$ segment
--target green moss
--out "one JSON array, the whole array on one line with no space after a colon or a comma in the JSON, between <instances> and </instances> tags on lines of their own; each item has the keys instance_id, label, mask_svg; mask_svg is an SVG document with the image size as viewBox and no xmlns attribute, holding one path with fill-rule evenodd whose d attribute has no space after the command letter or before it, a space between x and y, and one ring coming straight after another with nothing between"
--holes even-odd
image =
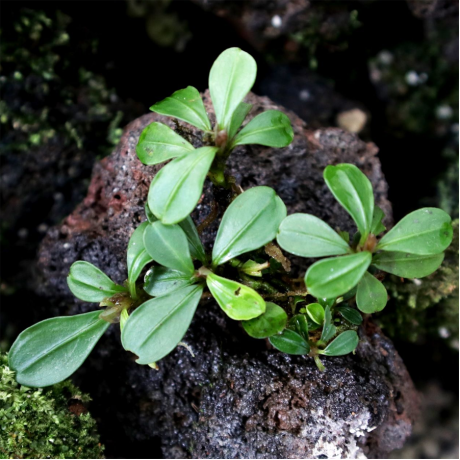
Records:
<instances>
[{"instance_id":1,"label":"green moss","mask_svg":"<svg viewBox=\"0 0 460 460\"><path fill-rule=\"evenodd\" d=\"M89 396L81 393L78 389L68 381L43 389L33 389L22 386L16 383L13 371L8 368L6 354L0 354L0 458L103 458L103 448L99 442L95 421L82 404L90 400Z\"/></svg>"},{"instance_id":2,"label":"green moss","mask_svg":"<svg viewBox=\"0 0 460 460\"><path fill-rule=\"evenodd\" d=\"M393 337L401 338L413 341L430 337L440 337L446 340L454 347L458 347L459 317L459 221L453 221L454 237L452 244L446 251L446 255L443 264L435 273L419 280L402 280L395 276L388 277L385 281L385 285L392 300L379 317L379 320L386 331Z\"/></svg>"}]
</instances>

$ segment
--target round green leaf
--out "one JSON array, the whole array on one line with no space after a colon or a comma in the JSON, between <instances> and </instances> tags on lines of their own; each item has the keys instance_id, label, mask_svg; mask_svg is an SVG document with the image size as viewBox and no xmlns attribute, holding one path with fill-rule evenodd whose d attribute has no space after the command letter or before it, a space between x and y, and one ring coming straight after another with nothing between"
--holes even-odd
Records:
<instances>
[{"instance_id":1,"label":"round green leaf","mask_svg":"<svg viewBox=\"0 0 460 460\"><path fill-rule=\"evenodd\" d=\"M207 285L211 293L225 313L231 318L235 320L250 320L264 313L266 309L266 304L263 298L257 292L245 285L239 283L235 281L224 278L211 273L207 277Z\"/></svg>"},{"instance_id":2,"label":"round green leaf","mask_svg":"<svg viewBox=\"0 0 460 460\"><path fill-rule=\"evenodd\" d=\"M372 185L368 178L354 165L350 164L340 164L335 166L330 165L325 168L324 173L324 178L327 185L339 203L344 207L354 220L362 237L366 238L370 231L373 219L374 207L374 199Z\"/></svg>"},{"instance_id":3,"label":"round green leaf","mask_svg":"<svg viewBox=\"0 0 460 460\"><path fill-rule=\"evenodd\" d=\"M189 327L202 294L203 288L200 284L191 286L186 286L162 296L147 301L134 311L126 322L122 332L122 344L125 349L131 351L138 356L137 363L142 364L148 364L160 360L172 351L182 339Z\"/></svg>"},{"instance_id":4,"label":"round green leaf","mask_svg":"<svg viewBox=\"0 0 460 460\"><path fill-rule=\"evenodd\" d=\"M353 308L352 308L346 306L338 308L338 310L345 319L351 323L356 325L360 325L361 324L363 319L361 315L358 311Z\"/></svg>"},{"instance_id":5,"label":"round green leaf","mask_svg":"<svg viewBox=\"0 0 460 460\"><path fill-rule=\"evenodd\" d=\"M293 254L303 257L320 257L346 254L350 252L350 248L343 238L328 225L320 219L312 215L306 214L298 213L287 216L281 223L277 237L278 244L285 250Z\"/></svg>"},{"instance_id":6,"label":"round green leaf","mask_svg":"<svg viewBox=\"0 0 460 460\"><path fill-rule=\"evenodd\" d=\"M436 271L442 263L444 258L444 253L430 255L408 254L410 253L386 251L375 255L373 259L372 264L379 269L403 278L422 278Z\"/></svg>"},{"instance_id":7,"label":"round green leaf","mask_svg":"<svg viewBox=\"0 0 460 460\"><path fill-rule=\"evenodd\" d=\"M285 114L277 110L268 110L253 118L238 134L234 140L233 145L256 144L272 147L285 147L292 142L294 135L290 120Z\"/></svg>"},{"instance_id":8,"label":"round green leaf","mask_svg":"<svg viewBox=\"0 0 460 460\"><path fill-rule=\"evenodd\" d=\"M238 48L229 48L220 54L212 66L209 77L209 88L218 124L221 129L228 129L234 112L253 86L256 77L257 67L255 60L247 53Z\"/></svg>"},{"instance_id":9,"label":"round green leaf","mask_svg":"<svg viewBox=\"0 0 460 460\"><path fill-rule=\"evenodd\" d=\"M176 118L184 121L204 131L210 131L211 127L209 119L207 115L200 95L197 89L189 85L187 88L174 92L172 96L166 98L150 107L150 110L159 114Z\"/></svg>"},{"instance_id":10,"label":"round green leaf","mask_svg":"<svg viewBox=\"0 0 460 460\"><path fill-rule=\"evenodd\" d=\"M155 122L149 125L142 131L136 148L136 152L139 159L143 164L150 165L161 163L165 161L188 153L194 150L193 146L169 127L161 123Z\"/></svg>"},{"instance_id":11,"label":"round green leaf","mask_svg":"<svg viewBox=\"0 0 460 460\"><path fill-rule=\"evenodd\" d=\"M184 286L192 284L196 279L192 276L185 274L182 272L164 267L156 266L149 270L146 275L145 278L144 290L150 295L154 297L161 296L176 290Z\"/></svg>"},{"instance_id":12,"label":"round green leaf","mask_svg":"<svg viewBox=\"0 0 460 460\"><path fill-rule=\"evenodd\" d=\"M128 276L128 280L131 296L135 298L137 296L135 284L143 268L154 259L146 252L143 239L145 230L149 224L148 222L144 222L135 230L130 239L128 244L127 255Z\"/></svg>"},{"instance_id":13,"label":"round green leaf","mask_svg":"<svg viewBox=\"0 0 460 460\"><path fill-rule=\"evenodd\" d=\"M325 311L323 307L318 303L313 303L306 306L306 312L313 322L314 322L319 325L322 325L324 321L325 317Z\"/></svg>"},{"instance_id":14,"label":"round green leaf","mask_svg":"<svg viewBox=\"0 0 460 460\"><path fill-rule=\"evenodd\" d=\"M335 298L351 290L360 280L370 265L372 257L369 252L365 251L360 253L321 260L309 267L305 276L305 281L309 293L317 298Z\"/></svg>"},{"instance_id":15,"label":"round green leaf","mask_svg":"<svg viewBox=\"0 0 460 460\"><path fill-rule=\"evenodd\" d=\"M116 284L99 269L90 263L83 261L79 261L72 264L67 280L69 288L75 297L87 302L100 302L106 298L115 295L116 293L128 290L122 286Z\"/></svg>"},{"instance_id":16,"label":"round green leaf","mask_svg":"<svg viewBox=\"0 0 460 460\"><path fill-rule=\"evenodd\" d=\"M267 301L266 306L266 311L261 315L251 320L242 322L243 327L249 336L256 338L266 338L277 333L282 331L285 328L287 320L287 315L284 309L273 303Z\"/></svg>"},{"instance_id":17,"label":"round green leaf","mask_svg":"<svg viewBox=\"0 0 460 460\"><path fill-rule=\"evenodd\" d=\"M229 206L223 216L216 238L212 254L213 265L219 265L239 255L259 248L266 244L274 239L281 222L286 216L287 211L285 205L272 188L264 186L259 186L248 190L237 197Z\"/></svg>"},{"instance_id":18,"label":"round green leaf","mask_svg":"<svg viewBox=\"0 0 460 460\"><path fill-rule=\"evenodd\" d=\"M16 372L16 379L20 384L31 387L43 387L55 384L64 380L78 369L92 350L99 339L110 324L98 318L100 313L97 311L68 317L58 317L39 322L20 333L12 346L8 356L10 368Z\"/></svg>"},{"instance_id":19,"label":"round green leaf","mask_svg":"<svg viewBox=\"0 0 460 460\"><path fill-rule=\"evenodd\" d=\"M368 272L366 272L359 283L357 288L356 301L357 305L360 311L370 314L382 310L386 305L388 297L386 289L381 282Z\"/></svg>"},{"instance_id":20,"label":"round green leaf","mask_svg":"<svg viewBox=\"0 0 460 460\"><path fill-rule=\"evenodd\" d=\"M269 337L269 341L274 347L280 351L288 354L297 355L307 355L310 351L310 347L307 341L304 340L298 333L293 331L289 329L285 329L282 333Z\"/></svg>"},{"instance_id":21,"label":"round green leaf","mask_svg":"<svg viewBox=\"0 0 460 460\"><path fill-rule=\"evenodd\" d=\"M453 233L450 216L441 209L433 208L422 208L407 215L386 234L382 238L376 248L386 251L392 251L405 252L413 254L428 255L441 253L449 246L452 241Z\"/></svg>"},{"instance_id":22,"label":"round green leaf","mask_svg":"<svg viewBox=\"0 0 460 460\"><path fill-rule=\"evenodd\" d=\"M217 151L217 147L203 147L174 160L162 168L157 174L152 182L149 190L148 199L149 207L153 214L165 224L175 224L185 219L193 210L201 197L204 181Z\"/></svg>"},{"instance_id":23,"label":"round green leaf","mask_svg":"<svg viewBox=\"0 0 460 460\"><path fill-rule=\"evenodd\" d=\"M328 356L339 356L347 354L353 352L356 348L359 342L359 338L356 332L352 330L348 330L339 335L336 339L331 342L324 350L319 351L319 353Z\"/></svg>"},{"instance_id":24,"label":"round green leaf","mask_svg":"<svg viewBox=\"0 0 460 460\"><path fill-rule=\"evenodd\" d=\"M146 250L153 260L164 266L181 272L190 276L194 274L194 266L190 255L188 242L185 234L179 225L164 225L159 220L152 224L148 224L144 232L144 245Z\"/></svg>"}]
</instances>

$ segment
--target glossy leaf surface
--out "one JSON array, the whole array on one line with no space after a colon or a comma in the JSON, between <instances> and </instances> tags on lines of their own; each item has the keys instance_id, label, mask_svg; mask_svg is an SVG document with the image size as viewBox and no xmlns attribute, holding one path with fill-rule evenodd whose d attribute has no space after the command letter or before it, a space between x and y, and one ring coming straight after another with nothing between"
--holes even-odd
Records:
<instances>
[{"instance_id":1,"label":"glossy leaf surface","mask_svg":"<svg viewBox=\"0 0 460 460\"><path fill-rule=\"evenodd\" d=\"M241 102L237 107L232 116L228 133L228 139L232 139L236 134L238 130L242 124L244 120L252 108L252 104L248 104L243 102Z\"/></svg>"},{"instance_id":2,"label":"glossy leaf surface","mask_svg":"<svg viewBox=\"0 0 460 460\"><path fill-rule=\"evenodd\" d=\"M136 298L136 289L135 284L144 266L153 260L144 247L144 232L149 224L148 222L144 222L135 230L130 239L128 244L127 255L128 279L131 295Z\"/></svg>"},{"instance_id":3,"label":"glossy leaf surface","mask_svg":"<svg viewBox=\"0 0 460 460\"><path fill-rule=\"evenodd\" d=\"M158 221L148 225L144 232L144 245L146 250L153 260L164 266L181 272L190 276L194 274L194 266L190 254L188 241L184 232L179 225L165 225Z\"/></svg>"},{"instance_id":4,"label":"glossy leaf surface","mask_svg":"<svg viewBox=\"0 0 460 460\"><path fill-rule=\"evenodd\" d=\"M322 257L326 256L347 254L350 250L349 245L344 241L342 237L323 221L312 215L308 214L297 213L288 216L281 223L277 237L278 244L285 250L293 254L303 257Z\"/></svg>"},{"instance_id":5,"label":"glossy leaf surface","mask_svg":"<svg viewBox=\"0 0 460 460\"><path fill-rule=\"evenodd\" d=\"M387 234L383 236L376 248L387 251L394 251L425 255L438 254L444 251L451 244L453 233L450 216L441 209L433 208L422 208L407 215L390 230Z\"/></svg>"},{"instance_id":6,"label":"glossy leaf surface","mask_svg":"<svg viewBox=\"0 0 460 460\"><path fill-rule=\"evenodd\" d=\"M383 211L380 207L376 206L374 206L374 211L373 216L370 233L376 235L376 236L386 230L386 228L383 224L382 221L385 216L384 212Z\"/></svg>"},{"instance_id":7,"label":"glossy leaf surface","mask_svg":"<svg viewBox=\"0 0 460 460\"><path fill-rule=\"evenodd\" d=\"M325 311L323 307L318 303L313 303L306 306L306 311L307 315L311 318L312 321L319 325L322 325L324 321L325 315Z\"/></svg>"},{"instance_id":8,"label":"glossy leaf surface","mask_svg":"<svg viewBox=\"0 0 460 460\"><path fill-rule=\"evenodd\" d=\"M153 180L149 189L148 200L149 207L153 214L165 224L175 224L185 219L193 210L201 197L204 181L215 156L217 149L216 147L203 147L174 160L162 168L157 174Z\"/></svg>"},{"instance_id":9,"label":"glossy leaf surface","mask_svg":"<svg viewBox=\"0 0 460 460\"><path fill-rule=\"evenodd\" d=\"M116 284L99 269L90 263L83 261L79 261L72 264L67 280L69 288L75 297L88 302L100 302L104 299L112 296L119 292L128 290L122 286Z\"/></svg>"},{"instance_id":10,"label":"glossy leaf surface","mask_svg":"<svg viewBox=\"0 0 460 460\"><path fill-rule=\"evenodd\" d=\"M326 183L336 199L344 207L354 220L363 238L368 235L371 228L374 210L374 199L372 186L368 178L355 166L351 164L340 164L335 166L330 165L325 168L324 177Z\"/></svg>"},{"instance_id":11,"label":"glossy leaf surface","mask_svg":"<svg viewBox=\"0 0 460 460\"><path fill-rule=\"evenodd\" d=\"M287 315L284 309L273 303L267 301L266 306L266 311L261 315L251 320L242 322L242 325L245 330L251 337L258 338L266 338L280 332L285 328L287 321Z\"/></svg>"},{"instance_id":12,"label":"glossy leaf surface","mask_svg":"<svg viewBox=\"0 0 460 460\"><path fill-rule=\"evenodd\" d=\"M11 348L8 357L9 365L16 373L16 379L20 384L32 387L44 387L63 381L78 369L92 350L99 339L110 325L99 318L99 311L74 316L53 318L42 321L28 328L19 335Z\"/></svg>"},{"instance_id":13,"label":"glossy leaf surface","mask_svg":"<svg viewBox=\"0 0 460 460\"><path fill-rule=\"evenodd\" d=\"M379 269L397 276L405 278L422 278L436 271L442 263L444 258L444 253L429 255L422 255L399 252L385 251L375 255L373 259L372 264Z\"/></svg>"},{"instance_id":14,"label":"glossy leaf surface","mask_svg":"<svg viewBox=\"0 0 460 460\"><path fill-rule=\"evenodd\" d=\"M195 280L195 278L182 272L164 267L158 266L151 268L145 278L144 290L150 295L154 297L161 296L176 290L184 286L191 285Z\"/></svg>"},{"instance_id":15,"label":"glossy leaf surface","mask_svg":"<svg viewBox=\"0 0 460 460\"><path fill-rule=\"evenodd\" d=\"M296 332L290 329L286 329L280 334L274 335L269 338L270 343L277 349L282 352L289 354L296 355L304 355L310 353L310 347L308 343Z\"/></svg>"},{"instance_id":16,"label":"glossy leaf surface","mask_svg":"<svg viewBox=\"0 0 460 460\"><path fill-rule=\"evenodd\" d=\"M293 330L298 334L306 341L308 342L309 338L309 327L307 319L305 315L301 314L297 314L292 317L289 321L289 329Z\"/></svg>"},{"instance_id":17,"label":"glossy leaf surface","mask_svg":"<svg viewBox=\"0 0 460 460\"><path fill-rule=\"evenodd\" d=\"M324 324L321 336L321 341L326 342L328 342L331 338L335 336L337 330L333 323L332 319L332 315L330 306L326 306L325 311Z\"/></svg>"},{"instance_id":18,"label":"glossy leaf surface","mask_svg":"<svg viewBox=\"0 0 460 460\"><path fill-rule=\"evenodd\" d=\"M182 339L188 329L200 300L203 289L202 285L184 286L168 294L148 300L133 312L125 324L122 334L122 344L125 349L131 351L138 356L137 363L142 364L148 364L158 361L171 352Z\"/></svg>"},{"instance_id":19,"label":"glossy leaf surface","mask_svg":"<svg viewBox=\"0 0 460 460\"><path fill-rule=\"evenodd\" d=\"M247 53L238 48L230 48L221 53L212 66L209 77L209 88L218 124L220 128L229 128L232 116L234 112L252 87L255 81L257 70L257 66L255 60Z\"/></svg>"},{"instance_id":20,"label":"glossy leaf surface","mask_svg":"<svg viewBox=\"0 0 460 460\"><path fill-rule=\"evenodd\" d=\"M381 282L368 272L366 272L362 278L358 285L356 297L356 304L361 312L370 314L381 310L386 306L387 300L387 291Z\"/></svg>"},{"instance_id":21,"label":"glossy leaf surface","mask_svg":"<svg viewBox=\"0 0 460 460\"><path fill-rule=\"evenodd\" d=\"M268 110L253 118L237 135L234 140L233 145L254 144L280 148L285 147L292 142L294 135L290 120L285 114L277 110Z\"/></svg>"},{"instance_id":22,"label":"glossy leaf surface","mask_svg":"<svg viewBox=\"0 0 460 460\"><path fill-rule=\"evenodd\" d=\"M237 320L250 320L264 313L266 309L266 304L263 298L254 290L244 285L232 280L227 279L211 273L207 277L207 285L212 295L226 314L231 318Z\"/></svg>"},{"instance_id":23,"label":"glossy leaf surface","mask_svg":"<svg viewBox=\"0 0 460 460\"><path fill-rule=\"evenodd\" d=\"M345 306L344 307L340 307L338 310L343 317L352 324L359 325L361 324L363 319L361 315L358 311L353 308L352 308Z\"/></svg>"},{"instance_id":24,"label":"glossy leaf surface","mask_svg":"<svg viewBox=\"0 0 460 460\"><path fill-rule=\"evenodd\" d=\"M237 197L230 205L225 212L218 231L212 253L212 260L214 265L219 265L239 255L259 248L271 241L275 238L280 223L286 216L286 206L271 187L259 186L248 190Z\"/></svg>"},{"instance_id":25,"label":"glossy leaf surface","mask_svg":"<svg viewBox=\"0 0 460 460\"><path fill-rule=\"evenodd\" d=\"M143 164L150 165L161 163L165 161L188 153L194 150L194 147L181 136L167 126L161 123L155 122L149 125L142 131L136 148L136 152L139 159Z\"/></svg>"},{"instance_id":26,"label":"glossy leaf surface","mask_svg":"<svg viewBox=\"0 0 460 460\"><path fill-rule=\"evenodd\" d=\"M360 253L321 260L309 267L305 276L305 281L309 293L318 298L335 298L351 290L360 280L370 265L372 257L369 252L360 252Z\"/></svg>"},{"instance_id":27,"label":"glossy leaf surface","mask_svg":"<svg viewBox=\"0 0 460 460\"><path fill-rule=\"evenodd\" d=\"M318 353L328 356L339 356L347 354L353 352L356 348L359 342L359 338L356 332L357 331L349 330L342 333L336 338L323 350Z\"/></svg>"},{"instance_id":28,"label":"glossy leaf surface","mask_svg":"<svg viewBox=\"0 0 460 460\"><path fill-rule=\"evenodd\" d=\"M150 107L150 110L162 115L173 117L184 121L204 131L210 131L211 127L209 119L207 115L200 95L197 89L189 85L188 87L174 92L172 96L166 98Z\"/></svg>"}]
</instances>

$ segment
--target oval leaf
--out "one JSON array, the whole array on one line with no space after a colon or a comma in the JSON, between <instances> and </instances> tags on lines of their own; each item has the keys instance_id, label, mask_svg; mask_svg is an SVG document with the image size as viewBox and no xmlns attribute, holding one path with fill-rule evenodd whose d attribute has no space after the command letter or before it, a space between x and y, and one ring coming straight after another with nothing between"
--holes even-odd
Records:
<instances>
[{"instance_id":1,"label":"oval leaf","mask_svg":"<svg viewBox=\"0 0 460 460\"><path fill-rule=\"evenodd\" d=\"M369 266L371 262L372 257L370 253L366 251L360 253L327 259L318 261L309 267L305 276L305 282L307 286L308 293L318 298L335 298L349 291L359 282Z\"/></svg>"},{"instance_id":2,"label":"oval leaf","mask_svg":"<svg viewBox=\"0 0 460 460\"><path fill-rule=\"evenodd\" d=\"M122 286L116 284L99 269L90 263L83 261L79 261L72 264L69 274L67 278L67 283L74 296L81 300L88 302L100 302L106 298L115 295L116 293L128 290Z\"/></svg>"},{"instance_id":3,"label":"oval leaf","mask_svg":"<svg viewBox=\"0 0 460 460\"><path fill-rule=\"evenodd\" d=\"M273 303L267 301L266 306L266 311L261 315L251 320L242 322L242 325L245 330L251 337L258 338L266 338L280 332L285 328L287 321L287 315L284 309Z\"/></svg>"},{"instance_id":4,"label":"oval leaf","mask_svg":"<svg viewBox=\"0 0 460 460\"><path fill-rule=\"evenodd\" d=\"M257 144L272 147L285 147L292 142L294 135L290 120L285 114L277 110L268 110L253 118L238 134L232 144L234 145L253 144Z\"/></svg>"},{"instance_id":5,"label":"oval leaf","mask_svg":"<svg viewBox=\"0 0 460 460\"><path fill-rule=\"evenodd\" d=\"M308 342L309 338L309 327L307 319L305 315L301 314L297 314L292 317L289 321L289 329L293 330L301 336L304 340Z\"/></svg>"},{"instance_id":6,"label":"oval leaf","mask_svg":"<svg viewBox=\"0 0 460 460\"><path fill-rule=\"evenodd\" d=\"M257 67L255 60L247 53L238 48L230 48L221 53L212 66L209 77L209 88L218 124L221 129L225 128L229 128L231 119L234 112L253 86L256 77Z\"/></svg>"},{"instance_id":7,"label":"oval leaf","mask_svg":"<svg viewBox=\"0 0 460 460\"><path fill-rule=\"evenodd\" d=\"M333 325L332 318L331 308L332 307L328 306L325 308L324 315L324 324L320 340L324 342L328 342L332 337L334 337L337 332L337 328Z\"/></svg>"},{"instance_id":8,"label":"oval leaf","mask_svg":"<svg viewBox=\"0 0 460 460\"><path fill-rule=\"evenodd\" d=\"M313 322L314 322L319 325L322 325L324 321L325 317L325 311L323 307L318 303L314 303L306 306L306 312Z\"/></svg>"},{"instance_id":9,"label":"oval leaf","mask_svg":"<svg viewBox=\"0 0 460 460\"><path fill-rule=\"evenodd\" d=\"M237 107L232 116L228 133L228 139L232 139L235 135L242 124L244 120L252 108L252 104L248 104L243 102L241 102Z\"/></svg>"},{"instance_id":10,"label":"oval leaf","mask_svg":"<svg viewBox=\"0 0 460 460\"><path fill-rule=\"evenodd\" d=\"M172 351L182 339L189 327L202 294L203 286L195 285L181 288L163 296L152 299L144 303L131 314L124 326L122 334L122 344L125 349L131 351L138 356L137 363L142 364L148 364L160 360Z\"/></svg>"},{"instance_id":11,"label":"oval leaf","mask_svg":"<svg viewBox=\"0 0 460 460\"><path fill-rule=\"evenodd\" d=\"M357 305L360 311L370 314L382 310L386 305L388 297L386 289L381 282L368 272L366 272L359 283L357 288L356 301Z\"/></svg>"},{"instance_id":12,"label":"oval leaf","mask_svg":"<svg viewBox=\"0 0 460 460\"><path fill-rule=\"evenodd\" d=\"M306 214L299 213L290 215L284 219L280 226L277 241L281 248L293 254L303 257L320 257L346 254L350 252L350 248L343 238L328 225L320 219L312 215Z\"/></svg>"},{"instance_id":13,"label":"oval leaf","mask_svg":"<svg viewBox=\"0 0 460 460\"><path fill-rule=\"evenodd\" d=\"M185 219L178 224L182 229L185 232L189 245L190 252L193 259L197 259L204 263L206 262L206 255L195 225L191 217L188 215Z\"/></svg>"},{"instance_id":14,"label":"oval leaf","mask_svg":"<svg viewBox=\"0 0 460 460\"><path fill-rule=\"evenodd\" d=\"M296 332L290 329L286 329L280 334L269 337L269 341L274 347L280 351L288 354L297 355L307 355L310 351L310 347L308 343Z\"/></svg>"},{"instance_id":15,"label":"oval leaf","mask_svg":"<svg viewBox=\"0 0 460 460\"><path fill-rule=\"evenodd\" d=\"M207 276L207 283L209 290L220 306L229 317L236 320L250 320L264 313L266 309L266 304L263 298L255 291L249 287L232 280L221 277L212 273Z\"/></svg>"},{"instance_id":16,"label":"oval leaf","mask_svg":"<svg viewBox=\"0 0 460 460\"><path fill-rule=\"evenodd\" d=\"M340 307L338 310L345 319L351 323L356 325L360 325L361 324L363 319L361 315L358 311L353 308L348 307L344 306L345 307Z\"/></svg>"},{"instance_id":17,"label":"oval leaf","mask_svg":"<svg viewBox=\"0 0 460 460\"><path fill-rule=\"evenodd\" d=\"M190 255L188 242L184 231L177 225L165 225L158 221L148 225L144 232L144 245L146 250L153 260L166 267L177 270L190 276L194 274L194 269L193 262Z\"/></svg>"},{"instance_id":18,"label":"oval leaf","mask_svg":"<svg viewBox=\"0 0 460 460\"><path fill-rule=\"evenodd\" d=\"M200 95L197 89L189 85L188 87L174 92L172 96L166 98L150 107L150 110L159 114L176 118L184 121L204 131L210 131L211 127L210 122L205 109Z\"/></svg>"},{"instance_id":19,"label":"oval leaf","mask_svg":"<svg viewBox=\"0 0 460 460\"><path fill-rule=\"evenodd\" d=\"M131 295L134 299L137 297L135 284L142 270L146 264L150 263L153 259L147 252L145 248L143 239L145 230L149 224L148 222L144 222L135 230L130 239L128 244L127 255L128 277L128 281Z\"/></svg>"},{"instance_id":20,"label":"oval leaf","mask_svg":"<svg viewBox=\"0 0 460 460\"><path fill-rule=\"evenodd\" d=\"M162 168L157 174L152 182L149 190L148 199L149 207L156 217L166 224L174 224L179 222L186 218L193 210L201 197L204 181L218 149L215 147L203 147L174 160Z\"/></svg>"},{"instance_id":21,"label":"oval leaf","mask_svg":"<svg viewBox=\"0 0 460 460\"><path fill-rule=\"evenodd\" d=\"M287 213L285 205L272 188L263 186L259 186L248 190L237 197L229 206L223 216L216 238L212 254L213 265L219 265L243 253L258 249L274 239L281 221L285 218Z\"/></svg>"},{"instance_id":22,"label":"oval leaf","mask_svg":"<svg viewBox=\"0 0 460 460\"><path fill-rule=\"evenodd\" d=\"M9 365L16 373L16 379L20 384L32 387L43 387L55 384L64 380L78 369L92 350L99 339L110 324L98 318L100 313L96 311L74 316L53 318L42 321L28 328L20 334L12 346L8 356Z\"/></svg>"},{"instance_id":23,"label":"oval leaf","mask_svg":"<svg viewBox=\"0 0 460 460\"><path fill-rule=\"evenodd\" d=\"M344 207L354 220L363 239L365 239L370 231L372 223L374 210L374 199L372 185L368 178L354 165L350 164L341 164L334 166L330 165L325 168L324 177L327 185L339 203Z\"/></svg>"},{"instance_id":24,"label":"oval leaf","mask_svg":"<svg viewBox=\"0 0 460 460\"><path fill-rule=\"evenodd\" d=\"M444 258L444 253L429 255L422 255L388 251L376 254L373 259L372 264L379 269L403 278L422 278L436 271L442 263Z\"/></svg>"},{"instance_id":25,"label":"oval leaf","mask_svg":"<svg viewBox=\"0 0 460 460\"><path fill-rule=\"evenodd\" d=\"M161 123L155 122L147 126L141 133L136 149L136 153L139 159L143 164L150 165L161 163L165 161L188 153L194 150L193 146L169 127Z\"/></svg>"},{"instance_id":26,"label":"oval leaf","mask_svg":"<svg viewBox=\"0 0 460 460\"><path fill-rule=\"evenodd\" d=\"M356 332L352 330L348 330L339 335L336 339L331 342L324 350L319 351L319 353L328 356L339 356L347 354L353 352L356 348L359 342L359 338Z\"/></svg>"},{"instance_id":27,"label":"oval leaf","mask_svg":"<svg viewBox=\"0 0 460 460\"><path fill-rule=\"evenodd\" d=\"M442 252L449 246L452 241L453 233L450 216L441 209L433 208L422 208L407 215L386 234L382 238L376 248L386 251L393 251L424 255L438 254Z\"/></svg>"},{"instance_id":28,"label":"oval leaf","mask_svg":"<svg viewBox=\"0 0 460 460\"><path fill-rule=\"evenodd\" d=\"M158 267L154 267L146 274L145 279L144 289L150 296L157 297L167 294L180 288L191 284L196 280L193 276L187 275L182 272L159 266Z\"/></svg>"}]
</instances>

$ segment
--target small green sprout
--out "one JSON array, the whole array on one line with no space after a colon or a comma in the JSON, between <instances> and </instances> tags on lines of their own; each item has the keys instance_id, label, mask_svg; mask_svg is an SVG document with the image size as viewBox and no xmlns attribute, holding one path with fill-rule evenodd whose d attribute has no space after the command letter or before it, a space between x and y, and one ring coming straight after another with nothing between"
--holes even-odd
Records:
<instances>
[{"instance_id":1,"label":"small green sprout","mask_svg":"<svg viewBox=\"0 0 460 460\"><path fill-rule=\"evenodd\" d=\"M279 147L287 146L294 137L288 117L280 112L271 110L262 113L240 128L251 107L243 101L255 81L256 65L252 57L237 48L231 48L220 55L210 70L209 86L217 121L213 128L198 91L191 87L179 91L151 107L155 112L182 120L204 131L203 141L209 144L197 149L166 125L154 122L141 133L136 152L142 162L150 165L172 160L158 172L151 184L145 209L147 221L140 224L132 234L127 249L128 278L123 286L115 283L99 269L84 261L74 262L67 279L69 288L76 297L87 302L98 303L105 310L45 320L23 331L12 346L8 361L19 383L33 387L47 386L64 380L81 365L110 324L119 323L123 348L136 354L138 363L157 368L157 363L181 343L203 295L211 295L229 318L242 322L243 329L254 339L267 339L273 347L285 353L312 357L320 370L324 369L320 356L339 356L353 352L359 343L357 331L363 320L360 311L367 314L383 310L387 301L387 293L381 281L383 271L411 279L426 276L438 268L452 239L451 219L444 211L427 207L409 214L378 241L379 235L385 231L383 211L375 205L371 183L355 165L345 164L326 167L324 177L329 189L354 220L358 230L351 240L347 232L337 232L315 216L300 213L287 216L286 206L273 189L259 185L243 192L236 190L222 218L211 254L206 253L190 214L198 203L206 176L218 187L232 188L224 172L225 163L235 146L250 143ZM275 238L281 248L295 255L305 257L330 257L311 264L305 275L305 288L299 290L297 281L288 277L290 263L274 243ZM145 270L144 283L139 283Z\"/></svg>"}]
</instances>

